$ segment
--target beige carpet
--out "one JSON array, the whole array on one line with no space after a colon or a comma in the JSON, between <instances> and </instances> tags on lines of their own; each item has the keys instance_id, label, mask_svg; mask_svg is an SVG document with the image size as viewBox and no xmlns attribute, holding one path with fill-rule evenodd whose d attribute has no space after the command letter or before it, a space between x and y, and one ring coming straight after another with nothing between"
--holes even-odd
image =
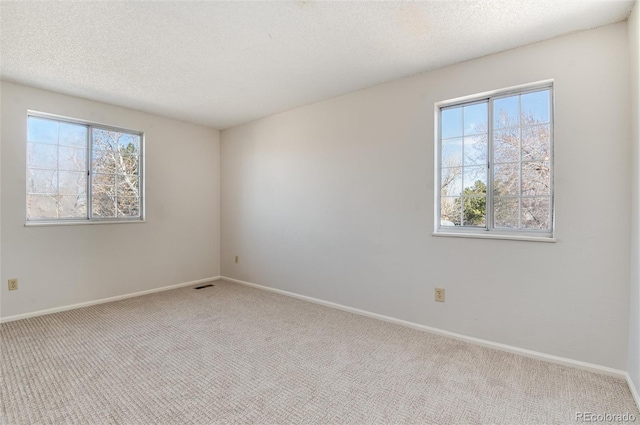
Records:
<instances>
[{"instance_id":1,"label":"beige carpet","mask_svg":"<svg viewBox=\"0 0 640 425\"><path fill-rule=\"evenodd\" d=\"M3 424L212 424L216 423L311 424L338 423L354 424L385 423L438 424L525 423L575 423L576 412L623 414L629 412L640 418L626 383L622 380L555 365L481 347L219 280L214 287L200 290L185 288L0 325L2 343L0 404Z\"/></svg>"}]
</instances>

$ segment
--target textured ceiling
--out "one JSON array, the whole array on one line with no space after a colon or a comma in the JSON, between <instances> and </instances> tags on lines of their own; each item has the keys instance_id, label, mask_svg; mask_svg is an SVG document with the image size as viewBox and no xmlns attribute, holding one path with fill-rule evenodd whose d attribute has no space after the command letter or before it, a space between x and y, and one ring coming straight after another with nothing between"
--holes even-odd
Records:
<instances>
[{"instance_id":1,"label":"textured ceiling","mask_svg":"<svg viewBox=\"0 0 640 425\"><path fill-rule=\"evenodd\" d=\"M184 1L162 2L0 2L1 79L172 117L220 129L380 83L575 31L624 20L631 10L634 1L590 0L485 0L447 1L415 2L323 2L315 1L253 2L198 2Z\"/></svg>"}]
</instances>

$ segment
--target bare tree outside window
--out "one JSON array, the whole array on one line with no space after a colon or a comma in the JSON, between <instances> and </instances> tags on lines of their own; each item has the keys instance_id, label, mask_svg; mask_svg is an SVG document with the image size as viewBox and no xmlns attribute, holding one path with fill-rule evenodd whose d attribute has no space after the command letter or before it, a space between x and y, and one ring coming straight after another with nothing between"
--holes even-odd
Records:
<instances>
[{"instance_id":1,"label":"bare tree outside window","mask_svg":"<svg viewBox=\"0 0 640 425\"><path fill-rule=\"evenodd\" d=\"M492 97L459 105L446 106L440 110L439 164L440 174L439 191L440 225L482 230L551 231L552 226L551 103L551 88L545 88L497 97Z\"/></svg>"},{"instance_id":2,"label":"bare tree outside window","mask_svg":"<svg viewBox=\"0 0 640 425\"><path fill-rule=\"evenodd\" d=\"M94 216L103 217L135 217L139 215L139 157L140 136L121 132L99 129L93 129L93 149L92 210Z\"/></svg>"},{"instance_id":3,"label":"bare tree outside window","mask_svg":"<svg viewBox=\"0 0 640 425\"><path fill-rule=\"evenodd\" d=\"M35 221L42 220L121 219L141 218L141 135L137 133L66 121L48 117L28 116L27 164L27 219Z\"/></svg>"}]
</instances>

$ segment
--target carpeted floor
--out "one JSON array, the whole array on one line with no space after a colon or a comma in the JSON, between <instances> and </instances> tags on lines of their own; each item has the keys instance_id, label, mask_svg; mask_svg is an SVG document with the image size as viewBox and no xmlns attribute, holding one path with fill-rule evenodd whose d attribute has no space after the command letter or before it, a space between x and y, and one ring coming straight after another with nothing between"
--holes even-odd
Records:
<instances>
[{"instance_id":1,"label":"carpeted floor","mask_svg":"<svg viewBox=\"0 0 640 425\"><path fill-rule=\"evenodd\" d=\"M2 356L0 394L2 424L216 424L220 423L307 424L341 423L481 424L576 423L576 412L632 414L640 421L640 416L625 381L485 348L219 280L214 287L200 290L184 288L0 325Z\"/></svg>"}]
</instances>

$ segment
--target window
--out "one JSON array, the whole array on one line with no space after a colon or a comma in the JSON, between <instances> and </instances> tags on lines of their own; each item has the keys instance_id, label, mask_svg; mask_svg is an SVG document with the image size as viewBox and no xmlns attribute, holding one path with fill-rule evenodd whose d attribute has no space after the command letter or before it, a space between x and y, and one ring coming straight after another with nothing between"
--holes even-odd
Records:
<instances>
[{"instance_id":1,"label":"window","mask_svg":"<svg viewBox=\"0 0 640 425\"><path fill-rule=\"evenodd\" d=\"M45 114L29 113L28 118L27 145L27 222L131 221L143 219L142 174L143 135L137 132L54 117Z\"/></svg>"},{"instance_id":2,"label":"window","mask_svg":"<svg viewBox=\"0 0 640 425\"><path fill-rule=\"evenodd\" d=\"M468 234L532 236L551 238L553 234L553 178L552 149L553 135L552 86L548 83L437 104L438 135L436 145L437 171L436 188L437 214L436 233L464 235Z\"/></svg>"}]
</instances>

